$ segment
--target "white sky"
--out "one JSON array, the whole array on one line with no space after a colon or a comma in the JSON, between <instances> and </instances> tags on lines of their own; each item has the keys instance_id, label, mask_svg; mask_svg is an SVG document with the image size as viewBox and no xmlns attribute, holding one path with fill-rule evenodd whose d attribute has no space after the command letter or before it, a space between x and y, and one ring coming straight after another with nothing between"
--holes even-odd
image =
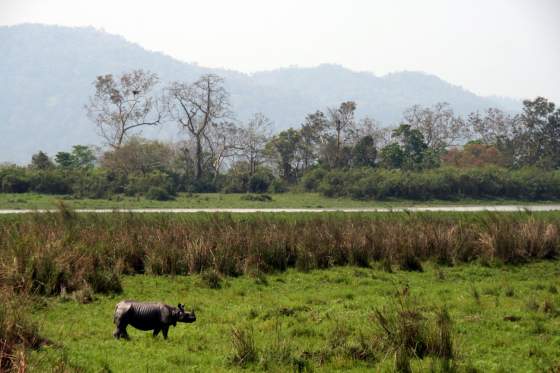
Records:
<instances>
[{"instance_id":1,"label":"white sky","mask_svg":"<svg viewBox=\"0 0 560 373\"><path fill-rule=\"evenodd\" d=\"M544 95L560 105L560 0L277 0L163 0L151 1L129 0L0 0L0 25L11 25L30 22L74 26L93 26L120 35L151 50L161 51L178 59L210 67L221 67L248 72L271 69L293 65L314 66L323 63L337 63L354 70L369 71L379 75L402 70L418 70L428 72L482 95L494 94L522 98Z\"/></svg>"}]
</instances>

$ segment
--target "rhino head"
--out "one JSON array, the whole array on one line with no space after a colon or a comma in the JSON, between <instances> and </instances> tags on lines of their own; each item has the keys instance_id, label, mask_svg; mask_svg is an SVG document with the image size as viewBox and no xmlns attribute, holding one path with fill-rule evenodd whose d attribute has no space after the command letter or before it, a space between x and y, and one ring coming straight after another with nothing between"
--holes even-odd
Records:
<instances>
[{"instance_id":1,"label":"rhino head","mask_svg":"<svg viewBox=\"0 0 560 373\"><path fill-rule=\"evenodd\" d=\"M178 322L191 323L196 321L196 316L193 308L190 312L184 310L184 305L183 305L179 303L178 306L177 316L177 320Z\"/></svg>"}]
</instances>

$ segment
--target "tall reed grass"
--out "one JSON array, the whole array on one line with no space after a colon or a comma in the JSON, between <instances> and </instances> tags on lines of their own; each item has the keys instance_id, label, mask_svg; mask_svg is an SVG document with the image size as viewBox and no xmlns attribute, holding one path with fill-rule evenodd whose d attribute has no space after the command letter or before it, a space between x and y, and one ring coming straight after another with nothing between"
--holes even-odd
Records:
<instances>
[{"instance_id":1,"label":"tall reed grass","mask_svg":"<svg viewBox=\"0 0 560 373\"><path fill-rule=\"evenodd\" d=\"M0 224L0 284L19 293L49 295L75 291L87 287L96 292L120 292L119 275L140 273L159 274L191 274L211 271L223 276L282 271L290 267L307 270L343 265L368 266L377 261L387 265L394 264L405 270L421 270L420 261L432 260L444 265L479 260L517 264L533 260L555 258L560 251L560 217L554 214L538 217L528 214L518 218L512 215L484 214L468 219L431 214L405 214L397 218L382 219L364 215L329 215L290 219L264 215L247 218L234 218L230 215L208 215L186 218L167 216L142 216L130 214L80 215L65 210L56 214L36 215L6 219Z\"/></svg>"},{"instance_id":2,"label":"tall reed grass","mask_svg":"<svg viewBox=\"0 0 560 373\"><path fill-rule=\"evenodd\" d=\"M26 349L35 349L48 342L48 341L40 337L36 324L30 321L29 315L32 309L32 302L28 296L22 295L15 296L9 289L0 289L0 372L16 371L21 372L25 372L27 367L26 360Z\"/></svg>"}]
</instances>

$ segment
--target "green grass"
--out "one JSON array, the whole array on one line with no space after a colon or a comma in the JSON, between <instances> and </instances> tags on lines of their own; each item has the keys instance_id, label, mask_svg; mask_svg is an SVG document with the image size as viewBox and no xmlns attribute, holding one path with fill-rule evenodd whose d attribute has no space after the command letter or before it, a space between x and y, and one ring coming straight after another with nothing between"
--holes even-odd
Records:
<instances>
[{"instance_id":1,"label":"green grass","mask_svg":"<svg viewBox=\"0 0 560 373\"><path fill-rule=\"evenodd\" d=\"M454 200L441 200L419 201L407 200L361 201L348 198L329 198L316 193L290 193L272 194L272 201L265 202L245 200L241 198L243 194L208 193L192 194L181 193L174 201L154 201L139 197L116 196L112 199L76 199L70 196L57 196L31 193L19 194L0 193L0 209L46 209L55 208L61 200L70 207L75 208L348 208L371 207L397 207L439 205L468 205L483 204L487 205L512 204L537 204L550 203L550 201L541 201L537 202L527 201L498 199L486 200L474 200L470 199Z\"/></svg>"},{"instance_id":2,"label":"green grass","mask_svg":"<svg viewBox=\"0 0 560 373\"><path fill-rule=\"evenodd\" d=\"M293 270L258 278L246 276L224 279L220 289L210 289L200 276L155 276L139 275L123 277L124 294L116 296L97 295L93 303L83 305L64 298L45 298L32 313L43 335L58 344L32 353L29 363L33 371L48 371L55 367L95 372L108 371L222 372L241 370L231 362L233 328L248 332L253 331L257 360L244 367L245 371L291 371L296 367L307 367L317 371L393 371L395 354L378 352L368 361L354 359L349 351L358 344L360 334L368 338L379 333L373 317L374 311L390 304L398 290L408 285L411 296L426 315L431 315L439 306L447 305L452 319L459 371L472 367L481 372L520 372L543 371L560 365L560 296L556 290L560 288L560 266L557 260L519 266L485 267L475 264L439 268L425 263L423 273L402 272L386 273L379 268L367 269L340 267L306 273ZM172 304L183 303L196 308L198 320L193 324L181 324L170 330L169 339L153 338L150 333L129 328L130 341L114 340L111 335L114 306L120 299L159 300ZM412 371L427 371L433 363L430 358L412 360ZM503 320L508 316L520 317L518 321Z\"/></svg>"}]
</instances>

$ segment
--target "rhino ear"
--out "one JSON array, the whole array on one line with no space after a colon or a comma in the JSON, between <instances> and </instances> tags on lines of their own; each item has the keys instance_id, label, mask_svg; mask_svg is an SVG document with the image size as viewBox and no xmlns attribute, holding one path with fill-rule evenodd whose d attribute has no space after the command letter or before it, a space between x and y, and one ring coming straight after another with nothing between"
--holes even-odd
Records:
<instances>
[{"instance_id":1,"label":"rhino ear","mask_svg":"<svg viewBox=\"0 0 560 373\"><path fill-rule=\"evenodd\" d=\"M180 303L179 302L178 307L181 311L184 311L184 305L180 305L182 304Z\"/></svg>"}]
</instances>

